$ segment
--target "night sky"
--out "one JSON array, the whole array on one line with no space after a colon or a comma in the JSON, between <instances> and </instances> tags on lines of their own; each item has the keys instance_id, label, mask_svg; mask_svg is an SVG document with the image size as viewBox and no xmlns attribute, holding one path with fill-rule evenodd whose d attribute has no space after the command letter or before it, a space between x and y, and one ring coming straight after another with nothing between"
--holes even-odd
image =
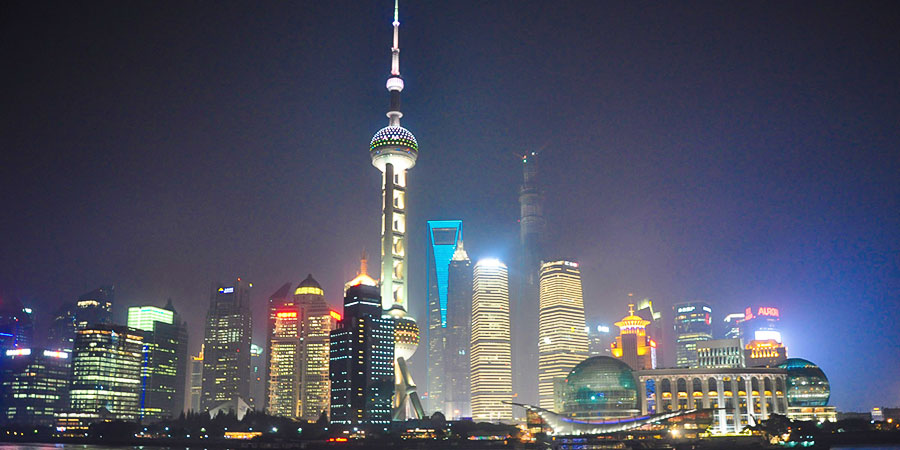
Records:
<instances>
[{"instance_id":1,"label":"night sky","mask_svg":"<svg viewBox=\"0 0 900 450\"><path fill-rule=\"evenodd\" d=\"M900 403L900 43L900 16L893 2L698 2L402 1L401 6L401 71L405 79L403 124L419 138L419 160L409 177L412 314L424 322L425 220L463 219L466 248L471 256L510 258L518 239L519 153L540 150L550 239L556 254L581 261L588 321L612 323L626 314L626 294L652 298L671 321L671 304L700 298L713 304L716 321L751 304L779 307L788 355L818 362L832 382L832 404L845 411ZM377 259L380 224L380 173L370 163L367 147L373 133L387 124L391 0L306 2L3 2L0 18L3 99L0 126L0 237L0 287L5 299L16 295L44 318L61 303L104 284L116 284L115 320L124 323L127 305L164 303L169 296L191 325L191 352L199 350L211 283L241 277L254 282L254 340L263 345L265 300L286 281L297 283L312 272L333 305L340 305L342 283L354 276L363 248ZM413 359L415 377L424 386L424 345Z\"/></svg>"}]
</instances>

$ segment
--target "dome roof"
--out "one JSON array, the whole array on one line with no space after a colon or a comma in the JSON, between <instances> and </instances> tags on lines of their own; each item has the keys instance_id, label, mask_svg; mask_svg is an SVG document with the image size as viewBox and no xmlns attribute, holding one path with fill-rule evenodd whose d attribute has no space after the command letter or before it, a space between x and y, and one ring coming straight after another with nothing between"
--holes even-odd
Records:
<instances>
[{"instance_id":1,"label":"dome roof","mask_svg":"<svg viewBox=\"0 0 900 450\"><path fill-rule=\"evenodd\" d=\"M298 286L295 291L295 295L302 295L306 294L319 295L323 295L324 291L318 282L313 278L311 274L310 273Z\"/></svg>"},{"instance_id":2,"label":"dome roof","mask_svg":"<svg viewBox=\"0 0 900 450\"><path fill-rule=\"evenodd\" d=\"M606 356L594 356L581 362L570 371L564 382L562 402L564 413L580 418L612 418L636 415L639 409L637 384L629 366L621 360Z\"/></svg>"},{"instance_id":3,"label":"dome roof","mask_svg":"<svg viewBox=\"0 0 900 450\"><path fill-rule=\"evenodd\" d=\"M412 152L418 152L418 145L415 136L408 130L400 126L387 126L375 133L370 144L370 151L373 151L382 146L401 146L409 148Z\"/></svg>"},{"instance_id":4,"label":"dome roof","mask_svg":"<svg viewBox=\"0 0 900 450\"><path fill-rule=\"evenodd\" d=\"M786 394L789 406L826 406L830 397L830 384L824 372L815 364L807 360L799 358L789 358L777 367L787 370L787 390Z\"/></svg>"}]
</instances>

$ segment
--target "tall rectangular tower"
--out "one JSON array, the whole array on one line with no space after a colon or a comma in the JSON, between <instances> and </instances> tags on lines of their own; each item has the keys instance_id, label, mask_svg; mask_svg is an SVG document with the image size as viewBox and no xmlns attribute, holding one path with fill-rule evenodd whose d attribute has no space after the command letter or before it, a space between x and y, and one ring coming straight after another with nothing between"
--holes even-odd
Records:
<instances>
[{"instance_id":1,"label":"tall rectangular tower","mask_svg":"<svg viewBox=\"0 0 900 450\"><path fill-rule=\"evenodd\" d=\"M428 243L426 250L426 296L428 300L426 340L428 344L427 363L428 398L427 409L448 412L444 410L444 396L447 366L446 361L447 341L449 268L451 259L462 237L462 222L458 220L448 220L444 221L427 221Z\"/></svg>"},{"instance_id":2,"label":"tall rectangular tower","mask_svg":"<svg viewBox=\"0 0 900 450\"><path fill-rule=\"evenodd\" d=\"M677 304L673 306L674 316L674 326L676 350L676 367L685 368L698 368L698 344L712 339L712 333L711 306L705 302L696 301Z\"/></svg>"},{"instance_id":3,"label":"tall rectangular tower","mask_svg":"<svg viewBox=\"0 0 900 450\"><path fill-rule=\"evenodd\" d=\"M324 291L311 274L298 285L294 293L294 302L300 310L300 323L299 372L301 377L299 397L300 407L300 419L313 421L319 418L322 412L329 410L330 398L329 359L329 347L330 333L339 315L331 310L324 297Z\"/></svg>"},{"instance_id":4,"label":"tall rectangular tower","mask_svg":"<svg viewBox=\"0 0 900 450\"><path fill-rule=\"evenodd\" d=\"M203 387L201 402L201 410L212 409L224 402L239 398L245 402L249 399L250 373L251 328L250 291L252 284L238 278L233 284L218 284L213 286L207 318L204 341Z\"/></svg>"},{"instance_id":5,"label":"tall rectangular tower","mask_svg":"<svg viewBox=\"0 0 900 450\"><path fill-rule=\"evenodd\" d=\"M184 389L187 366L187 326L176 313L170 299L165 308L150 306L135 306L128 309L127 323L129 327L139 330L144 337L141 374L142 382L142 391L140 409L140 418L145 419L167 419L176 417L184 410Z\"/></svg>"},{"instance_id":6,"label":"tall rectangular tower","mask_svg":"<svg viewBox=\"0 0 900 450\"><path fill-rule=\"evenodd\" d=\"M473 282L471 352L470 360L471 374L472 418L477 421L508 421L512 419L512 406L504 403L512 400L512 380L508 270L506 265L495 259L484 259L475 264Z\"/></svg>"},{"instance_id":7,"label":"tall rectangular tower","mask_svg":"<svg viewBox=\"0 0 900 450\"><path fill-rule=\"evenodd\" d=\"M274 416L296 418L300 415L299 407L300 373L299 361L300 345L300 326L301 314L291 295L291 283L286 283L269 298L269 315L267 339L266 390L266 412Z\"/></svg>"},{"instance_id":8,"label":"tall rectangular tower","mask_svg":"<svg viewBox=\"0 0 900 450\"><path fill-rule=\"evenodd\" d=\"M588 357L588 340L586 331L580 271L576 262L560 260L542 264L540 272L539 356L538 374L539 390L539 407L551 410L555 410L554 384L566 377L571 369Z\"/></svg>"},{"instance_id":9,"label":"tall rectangular tower","mask_svg":"<svg viewBox=\"0 0 900 450\"><path fill-rule=\"evenodd\" d=\"M97 416L99 408L106 408L116 420L136 421L140 416L141 377L143 338L137 331L126 327L109 325L93 325L77 331L72 354L72 380L69 392L71 408L74 412Z\"/></svg>"},{"instance_id":10,"label":"tall rectangular tower","mask_svg":"<svg viewBox=\"0 0 900 450\"><path fill-rule=\"evenodd\" d=\"M472 264L464 248L462 239L460 241L449 265L447 298L448 310L447 316L445 363L444 405L443 412L448 419L458 419L462 417L471 417L470 359L473 287L473 269Z\"/></svg>"}]
</instances>

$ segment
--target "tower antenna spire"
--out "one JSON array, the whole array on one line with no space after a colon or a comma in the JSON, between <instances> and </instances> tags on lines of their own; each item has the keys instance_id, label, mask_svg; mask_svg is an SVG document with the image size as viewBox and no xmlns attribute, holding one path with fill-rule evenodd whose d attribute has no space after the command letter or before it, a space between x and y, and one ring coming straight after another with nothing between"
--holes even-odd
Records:
<instances>
[{"instance_id":1,"label":"tower antenna spire","mask_svg":"<svg viewBox=\"0 0 900 450\"><path fill-rule=\"evenodd\" d=\"M393 27L393 36L392 57L391 75L395 76L400 76L399 67L399 0L395 0Z\"/></svg>"}]
</instances>

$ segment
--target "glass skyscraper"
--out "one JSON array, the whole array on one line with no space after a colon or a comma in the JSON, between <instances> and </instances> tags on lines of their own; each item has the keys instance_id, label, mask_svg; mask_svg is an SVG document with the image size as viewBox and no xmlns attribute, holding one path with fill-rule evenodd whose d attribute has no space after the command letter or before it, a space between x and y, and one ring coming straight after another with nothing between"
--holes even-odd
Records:
<instances>
[{"instance_id":1,"label":"glass skyscraper","mask_svg":"<svg viewBox=\"0 0 900 450\"><path fill-rule=\"evenodd\" d=\"M673 306L674 316L674 326L676 349L676 367L685 368L698 368L698 359L697 346L699 342L707 341L712 339L712 309L708 303L696 301L677 304Z\"/></svg>"},{"instance_id":2,"label":"glass skyscraper","mask_svg":"<svg viewBox=\"0 0 900 450\"><path fill-rule=\"evenodd\" d=\"M201 410L209 410L225 402L234 401L238 398L245 402L249 399L251 328L250 291L252 284L238 278L233 284L219 284L213 286L207 318L204 340L204 354Z\"/></svg>"},{"instance_id":3,"label":"glass skyscraper","mask_svg":"<svg viewBox=\"0 0 900 450\"><path fill-rule=\"evenodd\" d=\"M426 340L428 344L427 362L428 378L428 394L427 409L444 411L444 395L446 380L447 327L449 272L450 262L462 237L462 222L458 220L446 220L442 221L427 221L428 241L426 263L426 296L428 300Z\"/></svg>"},{"instance_id":4,"label":"glass skyscraper","mask_svg":"<svg viewBox=\"0 0 900 450\"><path fill-rule=\"evenodd\" d=\"M114 419L134 421L140 416L144 338L139 331L120 326L108 325L93 325L77 331L72 354L72 380L69 392L71 409L75 412L95 414L102 408L109 412Z\"/></svg>"},{"instance_id":5,"label":"glass skyscraper","mask_svg":"<svg viewBox=\"0 0 900 450\"><path fill-rule=\"evenodd\" d=\"M129 307L127 321L130 328L139 330L144 337L142 352L140 414L141 419L166 419L176 417L184 410L184 389L187 366L187 328L174 309L170 299L165 307L143 306Z\"/></svg>"},{"instance_id":6,"label":"glass skyscraper","mask_svg":"<svg viewBox=\"0 0 900 450\"><path fill-rule=\"evenodd\" d=\"M460 240L449 266L448 277L448 303L447 325L445 337L444 388L443 392L444 406L442 410L447 418L454 419L471 416L470 356L473 290L473 269L472 264L464 248L462 239Z\"/></svg>"},{"instance_id":7,"label":"glass skyscraper","mask_svg":"<svg viewBox=\"0 0 900 450\"><path fill-rule=\"evenodd\" d=\"M70 352L33 348L6 349L0 356L0 424L41 425L52 425L54 421L54 413L67 407L67 394L69 386L70 366Z\"/></svg>"}]
</instances>

